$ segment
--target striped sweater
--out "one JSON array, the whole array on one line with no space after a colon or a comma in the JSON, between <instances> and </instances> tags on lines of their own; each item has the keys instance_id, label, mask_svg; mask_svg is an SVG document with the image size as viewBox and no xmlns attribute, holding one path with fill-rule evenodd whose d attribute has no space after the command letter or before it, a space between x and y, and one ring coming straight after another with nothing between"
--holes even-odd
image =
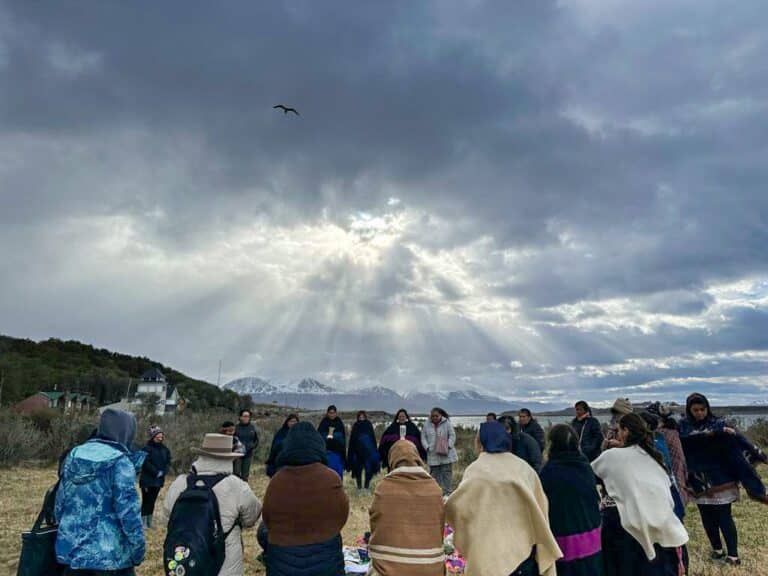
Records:
<instances>
[{"instance_id":1,"label":"striped sweater","mask_svg":"<svg viewBox=\"0 0 768 576\"><path fill-rule=\"evenodd\" d=\"M443 576L445 572L445 561L443 545L444 510L441 489L423 468L416 466L404 466L393 470L382 479L376 487L370 514L371 535L369 545L369 554L372 566L369 574L373 576Z\"/></svg>"}]
</instances>

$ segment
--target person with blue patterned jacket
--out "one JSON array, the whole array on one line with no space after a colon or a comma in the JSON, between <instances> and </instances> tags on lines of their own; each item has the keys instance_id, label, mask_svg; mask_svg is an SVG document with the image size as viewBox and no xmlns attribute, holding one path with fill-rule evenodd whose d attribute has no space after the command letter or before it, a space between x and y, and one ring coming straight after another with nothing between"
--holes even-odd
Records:
<instances>
[{"instance_id":1,"label":"person with blue patterned jacket","mask_svg":"<svg viewBox=\"0 0 768 576\"><path fill-rule=\"evenodd\" d=\"M58 522L58 534L56 542L56 554L59 562L67 567L64 574L75 576L134 576L134 567L144 561L145 543L140 513L140 503L136 487L136 476L146 456L145 452L131 452L130 448L135 437L137 425L134 415L119 410L107 409L101 416L97 436L72 450L64 461L60 485L56 496L55 515Z\"/></svg>"}]
</instances>

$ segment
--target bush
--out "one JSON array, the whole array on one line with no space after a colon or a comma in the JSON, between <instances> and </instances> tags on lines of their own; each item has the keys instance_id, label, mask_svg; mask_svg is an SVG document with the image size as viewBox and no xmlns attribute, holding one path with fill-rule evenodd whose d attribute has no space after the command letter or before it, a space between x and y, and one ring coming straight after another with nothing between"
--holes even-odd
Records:
<instances>
[{"instance_id":1,"label":"bush","mask_svg":"<svg viewBox=\"0 0 768 576\"><path fill-rule=\"evenodd\" d=\"M50 421L49 429L39 456L44 462L49 463L57 462L63 452L78 444L85 442L98 425L98 415L94 414L63 415L59 414L56 418Z\"/></svg>"},{"instance_id":2,"label":"bush","mask_svg":"<svg viewBox=\"0 0 768 576\"><path fill-rule=\"evenodd\" d=\"M768 419L759 419L746 431L746 435L754 442L764 448L768 448Z\"/></svg>"},{"instance_id":3,"label":"bush","mask_svg":"<svg viewBox=\"0 0 768 576\"><path fill-rule=\"evenodd\" d=\"M0 415L0 468L33 461L44 466L55 463L64 451L86 440L91 432L98 426L98 414L66 415L56 412L52 414L45 412L39 418L22 416L9 411L2 411ZM224 411L214 411L198 412L187 411L172 416L138 415L137 420L138 425L134 449L140 449L148 440L149 426L156 424L163 428L166 438L165 442L172 454L171 468L174 473L188 472L195 457L191 450L192 446L200 446L205 433L218 432L220 424L226 420L237 420L234 414ZM260 445L254 456L254 466L266 461L275 431L282 425L285 415L276 415L254 419L259 434Z\"/></svg>"},{"instance_id":4,"label":"bush","mask_svg":"<svg viewBox=\"0 0 768 576\"><path fill-rule=\"evenodd\" d=\"M40 441L42 437L42 433L34 427L29 420L9 411L2 411L0 415L0 467L6 467L37 458L39 451L44 444Z\"/></svg>"},{"instance_id":5,"label":"bush","mask_svg":"<svg viewBox=\"0 0 768 576\"><path fill-rule=\"evenodd\" d=\"M172 455L171 467L173 472L177 474L189 471L196 456L192 452L192 447L200 446L205 434L218 432L221 423L227 420L237 420L231 412L219 411L209 411L195 413L188 411L176 415L163 417L153 416L140 419L136 442L137 448L145 444L148 439L148 430L151 425L156 424L162 427L165 437L165 443ZM260 444L254 455L254 467L266 461L274 434L283 423L284 415L271 417L254 419L254 423L259 434Z\"/></svg>"},{"instance_id":6,"label":"bush","mask_svg":"<svg viewBox=\"0 0 768 576\"><path fill-rule=\"evenodd\" d=\"M60 418L61 414L59 411L52 408L43 408L45 409L37 410L26 417L34 424L35 428L43 432L50 432L52 423L55 419Z\"/></svg>"}]
</instances>

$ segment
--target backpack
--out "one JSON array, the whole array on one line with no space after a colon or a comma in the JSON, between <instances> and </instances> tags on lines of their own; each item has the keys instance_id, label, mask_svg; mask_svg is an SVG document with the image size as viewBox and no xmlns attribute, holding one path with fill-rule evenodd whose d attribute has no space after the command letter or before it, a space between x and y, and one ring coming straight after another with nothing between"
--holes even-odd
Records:
<instances>
[{"instance_id":1,"label":"backpack","mask_svg":"<svg viewBox=\"0 0 768 576\"><path fill-rule=\"evenodd\" d=\"M187 487L179 497L173 507L169 520L167 534L164 542L163 567L166 574L178 576L213 576L218 574L224 562L225 556L225 540L238 523L237 521L229 531L223 532L218 500L212 488L227 476L223 474L211 476L202 476L192 473L187 476Z\"/></svg>"}]
</instances>

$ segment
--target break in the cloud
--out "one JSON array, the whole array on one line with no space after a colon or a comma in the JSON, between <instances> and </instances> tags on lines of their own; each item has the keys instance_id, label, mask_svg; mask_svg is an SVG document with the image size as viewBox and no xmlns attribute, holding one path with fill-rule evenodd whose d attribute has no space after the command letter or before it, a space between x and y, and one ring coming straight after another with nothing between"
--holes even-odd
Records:
<instances>
[{"instance_id":1,"label":"break in the cloud","mask_svg":"<svg viewBox=\"0 0 768 576\"><path fill-rule=\"evenodd\" d=\"M283 3L203 2L124 3L103 0L70 4L0 1L0 332L39 338L56 335L155 357L200 377L214 379L220 358L227 377L258 375L283 379L313 375L343 386L381 384L400 389L475 387L515 398L561 401L581 396L597 401L622 395L679 399L695 388L724 401L763 401L768 390L768 208L765 122L768 108L766 13L760 1L746 0L727 8L711 0L658 1L534 0L518 2L356 2L353 7L298 0ZM279 101L295 105L302 117L284 116L271 108Z\"/></svg>"}]
</instances>

